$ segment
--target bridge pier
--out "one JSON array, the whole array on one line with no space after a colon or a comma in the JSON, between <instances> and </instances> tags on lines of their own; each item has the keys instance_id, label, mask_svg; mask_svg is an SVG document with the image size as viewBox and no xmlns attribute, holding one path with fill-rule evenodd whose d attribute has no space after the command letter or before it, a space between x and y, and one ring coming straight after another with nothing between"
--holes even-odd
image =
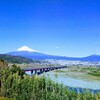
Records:
<instances>
[{"instance_id":1,"label":"bridge pier","mask_svg":"<svg viewBox=\"0 0 100 100\"><path fill-rule=\"evenodd\" d=\"M37 70L35 68L35 74L37 74Z\"/></svg>"},{"instance_id":2,"label":"bridge pier","mask_svg":"<svg viewBox=\"0 0 100 100\"><path fill-rule=\"evenodd\" d=\"M33 74L33 70L31 70L31 76Z\"/></svg>"},{"instance_id":3,"label":"bridge pier","mask_svg":"<svg viewBox=\"0 0 100 100\"><path fill-rule=\"evenodd\" d=\"M44 70L42 69L40 69L40 74L44 72Z\"/></svg>"},{"instance_id":4,"label":"bridge pier","mask_svg":"<svg viewBox=\"0 0 100 100\"><path fill-rule=\"evenodd\" d=\"M44 67L43 72L45 72L45 68Z\"/></svg>"},{"instance_id":5,"label":"bridge pier","mask_svg":"<svg viewBox=\"0 0 100 100\"><path fill-rule=\"evenodd\" d=\"M45 72L48 72L49 71L47 67L45 70Z\"/></svg>"},{"instance_id":6,"label":"bridge pier","mask_svg":"<svg viewBox=\"0 0 100 100\"><path fill-rule=\"evenodd\" d=\"M41 74L42 73L42 69L40 69Z\"/></svg>"}]
</instances>

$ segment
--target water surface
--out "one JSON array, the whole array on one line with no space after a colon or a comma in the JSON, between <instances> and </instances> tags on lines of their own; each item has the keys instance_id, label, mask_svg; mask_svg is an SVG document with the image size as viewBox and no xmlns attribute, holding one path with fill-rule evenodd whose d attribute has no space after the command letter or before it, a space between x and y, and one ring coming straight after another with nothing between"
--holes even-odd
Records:
<instances>
[{"instance_id":1,"label":"water surface","mask_svg":"<svg viewBox=\"0 0 100 100\"><path fill-rule=\"evenodd\" d=\"M53 71L49 71L51 72L47 72L40 75L38 76L43 76L44 74L45 77L49 77L54 81L59 83L63 83L65 85L69 87L80 88L90 89L97 90L100 92L100 81L98 80L99 81L95 80L86 80L74 78L70 76L65 76L61 73L57 74ZM31 72L27 72L28 75L31 75Z\"/></svg>"}]
</instances>

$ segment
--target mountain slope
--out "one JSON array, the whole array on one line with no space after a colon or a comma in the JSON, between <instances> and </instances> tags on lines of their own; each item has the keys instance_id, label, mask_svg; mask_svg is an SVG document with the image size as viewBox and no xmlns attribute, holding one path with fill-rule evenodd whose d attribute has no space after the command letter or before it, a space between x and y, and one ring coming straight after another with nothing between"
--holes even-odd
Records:
<instances>
[{"instance_id":1,"label":"mountain slope","mask_svg":"<svg viewBox=\"0 0 100 100\"><path fill-rule=\"evenodd\" d=\"M30 63L34 61L32 59L24 58L26 57L17 56L13 56L5 54L0 54L0 59L6 60L8 63Z\"/></svg>"},{"instance_id":2,"label":"mountain slope","mask_svg":"<svg viewBox=\"0 0 100 100\"><path fill-rule=\"evenodd\" d=\"M34 50L26 46L21 46L23 47L19 48L15 51L7 53L8 54L14 56L22 56L27 58L40 60L41 58L41 60L44 59L54 59L55 58L56 60L56 56L49 55L42 53L38 52L40 51ZM57 58L58 58L58 57L57 56Z\"/></svg>"},{"instance_id":3,"label":"mountain slope","mask_svg":"<svg viewBox=\"0 0 100 100\"><path fill-rule=\"evenodd\" d=\"M81 61L85 61L96 62L100 62L100 55L91 55L86 57L80 58Z\"/></svg>"},{"instance_id":4,"label":"mountain slope","mask_svg":"<svg viewBox=\"0 0 100 100\"><path fill-rule=\"evenodd\" d=\"M63 60L77 61L83 61L96 62L100 62L100 55L92 55L85 57L79 58L75 57L71 57L59 56L49 55L41 53L33 52L22 51L20 52L12 52L8 53L8 54L16 56L21 56L32 59L37 60L41 60L50 59Z\"/></svg>"},{"instance_id":5,"label":"mountain slope","mask_svg":"<svg viewBox=\"0 0 100 100\"><path fill-rule=\"evenodd\" d=\"M20 48L15 51L7 53L8 54L14 56L20 56L32 59L37 60L53 59L60 60L64 60L77 61L82 61L95 62L99 62L100 60L100 55L93 55L85 57L78 58L76 57L70 57L60 56L48 55L40 52L36 50L34 50L26 46L24 46Z\"/></svg>"},{"instance_id":6,"label":"mountain slope","mask_svg":"<svg viewBox=\"0 0 100 100\"><path fill-rule=\"evenodd\" d=\"M13 51L15 52L10 52L7 54L15 56L21 56L26 57L32 59L43 59L47 58L47 55L45 54L40 53L36 52L32 52L24 51Z\"/></svg>"}]
</instances>

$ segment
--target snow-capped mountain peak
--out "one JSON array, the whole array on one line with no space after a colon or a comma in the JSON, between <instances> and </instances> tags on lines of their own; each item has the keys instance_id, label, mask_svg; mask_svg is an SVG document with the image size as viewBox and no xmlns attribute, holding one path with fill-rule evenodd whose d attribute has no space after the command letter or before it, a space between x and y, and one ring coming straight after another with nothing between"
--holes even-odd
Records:
<instances>
[{"instance_id":1,"label":"snow-capped mountain peak","mask_svg":"<svg viewBox=\"0 0 100 100\"><path fill-rule=\"evenodd\" d=\"M18 47L17 51L22 51L35 52L40 52L35 50L34 50L26 46L23 46L19 48Z\"/></svg>"}]
</instances>

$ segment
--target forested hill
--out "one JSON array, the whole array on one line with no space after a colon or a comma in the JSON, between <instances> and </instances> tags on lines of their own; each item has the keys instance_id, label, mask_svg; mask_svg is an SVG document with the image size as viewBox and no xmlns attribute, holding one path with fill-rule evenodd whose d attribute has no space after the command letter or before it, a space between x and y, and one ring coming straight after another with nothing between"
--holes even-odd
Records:
<instances>
[{"instance_id":1,"label":"forested hill","mask_svg":"<svg viewBox=\"0 0 100 100\"><path fill-rule=\"evenodd\" d=\"M5 54L0 54L0 59L7 61L9 63L32 63L35 62L31 59L19 56L13 56Z\"/></svg>"}]
</instances>

